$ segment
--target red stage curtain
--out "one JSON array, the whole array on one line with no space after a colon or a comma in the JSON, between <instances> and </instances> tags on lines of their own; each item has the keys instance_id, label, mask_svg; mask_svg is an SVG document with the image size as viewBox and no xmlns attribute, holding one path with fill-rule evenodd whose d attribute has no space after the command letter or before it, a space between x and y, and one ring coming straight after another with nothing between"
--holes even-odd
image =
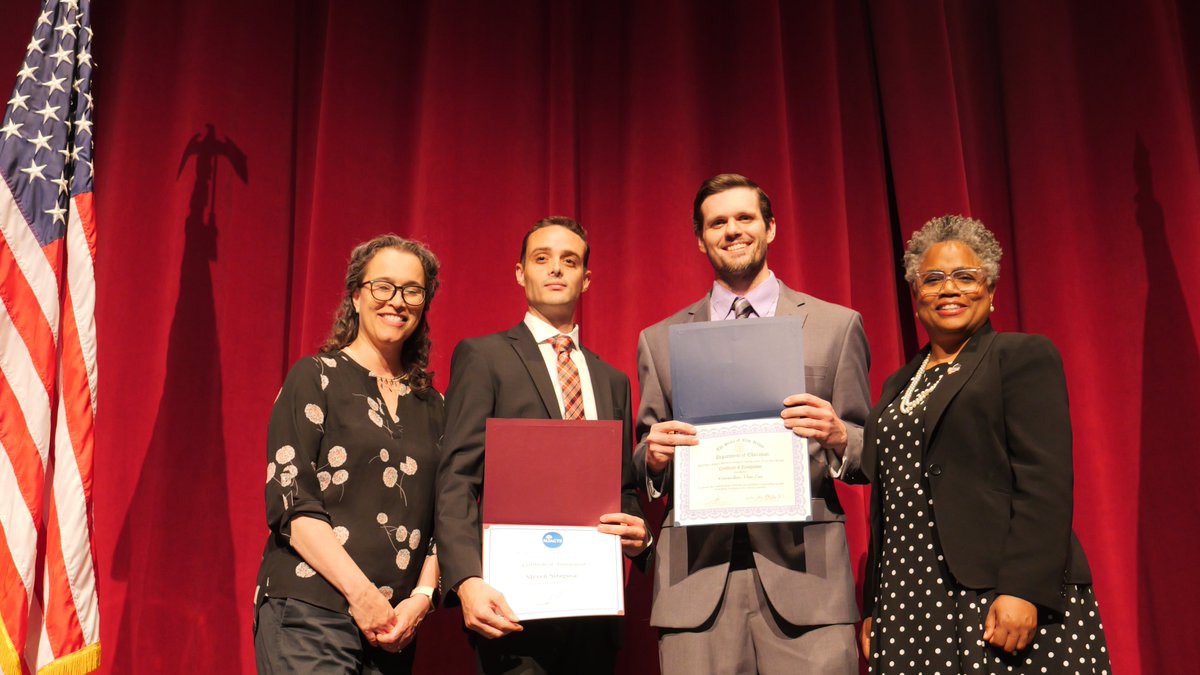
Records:
<instances>
[{"instance_id":1,"label":"red stage curtain","mask_svg":"<svg viewBox=\"0 0 1200 675\"><path fill-rule=\"evenodd\" d=\"M862 311L873 353L872 391L923 342L895 263L908 235L930 216L962 212L978 217L996 231L1006 251L997 299L996 328L1049 334L1065 355L1075 428L1075 524L1091 560L1116 673L1185 672L1200 656L1185 626L1192 594L1184 573L1200 550L1190 532L1200 517L1192 481L1200 466L1187 422L1200 408L1200 294L1200 113L1200 9L1183 1L1045 2L554 2L173 2L113 0L95 11L100 385L96 523L106 673L252 671L251 600L263 540L264 422L289 363L314 349L329 328L349 250L357 242L386 230L426 241L442 259L444 286L430 311L438 389L445 388L451 349L459 339L508 328L520 319L524 299L512 276L522 233L539 216L576 215L591 232L593 283L582 306L583 341L634 377L637 331L703 295L712 275L690 232L690 201L701 180L722 170L755 177L773 196L780 231L769 261L788 284ZM455 609L433 614L420 633L419 673L469 672L473 663ZM621 672L657 673L655 634L648 626L649 581L633 573ZM0 78L14 76L38 11L35 0L0 0ZM865 490L847 489L851 542L861 572Z\"/></svg>"}]
</instances>

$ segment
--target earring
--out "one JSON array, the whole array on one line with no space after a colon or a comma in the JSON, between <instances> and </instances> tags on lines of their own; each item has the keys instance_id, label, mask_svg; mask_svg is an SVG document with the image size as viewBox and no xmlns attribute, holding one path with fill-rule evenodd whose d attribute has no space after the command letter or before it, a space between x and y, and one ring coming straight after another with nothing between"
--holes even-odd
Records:
<instances>
[{"instance_id":1,"label":"earring","mask_svg":"<svg viewBox=\"0 0 1200 675\"><path fill-rule=\"evenodd\" d=\"M989 310L992 312L996 311L995 310L994 304L990 304L989 306Z\"/></svg>"}]
</instances>

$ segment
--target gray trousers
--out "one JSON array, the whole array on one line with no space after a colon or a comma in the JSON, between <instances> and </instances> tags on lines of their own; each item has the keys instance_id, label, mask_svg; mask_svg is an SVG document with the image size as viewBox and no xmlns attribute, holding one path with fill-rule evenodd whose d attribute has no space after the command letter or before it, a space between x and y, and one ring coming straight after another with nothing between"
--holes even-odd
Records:
<instances>
[{"instance_id":1,"label":"gray trousers","mask_svg":"<svg viewBox=\"0 0 1200 675\"><path fill-rule=\"evenodd\" d=\"M260 675L301 673L326 674L411 674L415 653L415 641L399 653L393 654L369 645L350 615L322 608L293 598L266 598L257 610L254 640L257 670Z\"/></svg>"},{"instance_id":2,"label":"gray trousers","mask_svg":"<svg viewBox=\"0 0 1200 675\"><path fill-rule=\"evenodd\" d=\"M858 675L858 657L853 624L822 626L793 626L773 611L765 595L756 568L730 571L724 595L715 615L695 630L661 629L659 641L660 667L663 675L767 675L800 673L818 675Z\"/></svg>"}]
</instances>

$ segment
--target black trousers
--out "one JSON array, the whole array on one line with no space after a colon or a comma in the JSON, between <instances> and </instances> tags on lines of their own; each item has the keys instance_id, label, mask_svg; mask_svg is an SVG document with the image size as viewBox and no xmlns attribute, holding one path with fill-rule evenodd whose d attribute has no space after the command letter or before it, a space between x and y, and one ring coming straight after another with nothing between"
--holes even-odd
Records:
<instances>
[{"instance_id":1,"label":"black trousers","mask_svg":"<svg viewBox=\"0 0 1200 675\"><path fill-rule=\"evenodd\" d=\"M524 631L492 640L487 639L474 633L469 633L476 655L477 672L481 675L612 675L621 641L622 619L615 617L581 617L577 618L532 620L523 623Z\"/></svg>"},{"instance_id":2,"label":"black trousers","mask_svg":"<svg viewBox=\"0 0 1200 675\"><path fill-rule=\"evenodd\" d=\"M260 675L301 673L326 674L411 674L415 655L415 641L399 653L394 654L370 645L350 615L322 608L293 598L267 598L260 604L257 613L254 638L257 670Z\"/></svg>"}]
</instances>

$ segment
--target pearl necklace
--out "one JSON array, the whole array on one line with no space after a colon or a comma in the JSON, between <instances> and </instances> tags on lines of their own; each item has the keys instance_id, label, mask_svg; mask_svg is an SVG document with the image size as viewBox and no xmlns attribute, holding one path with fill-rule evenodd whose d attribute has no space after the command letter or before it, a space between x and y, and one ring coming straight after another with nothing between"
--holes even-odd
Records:
<instances>
[{"instance_id":1,"label":"pearl necklace","mask_svg":"<svg viewBox=\"0 0 1200 675\"><path fill-rule=\"evenodd\" d=\"M927 354L905 391L901 399L899 408L902 413L908 415L924 402L945 376L945 371L931 384L914 397L913 395L925 371L930 359L930 354Z\"/></svg>"}]
</instances>

